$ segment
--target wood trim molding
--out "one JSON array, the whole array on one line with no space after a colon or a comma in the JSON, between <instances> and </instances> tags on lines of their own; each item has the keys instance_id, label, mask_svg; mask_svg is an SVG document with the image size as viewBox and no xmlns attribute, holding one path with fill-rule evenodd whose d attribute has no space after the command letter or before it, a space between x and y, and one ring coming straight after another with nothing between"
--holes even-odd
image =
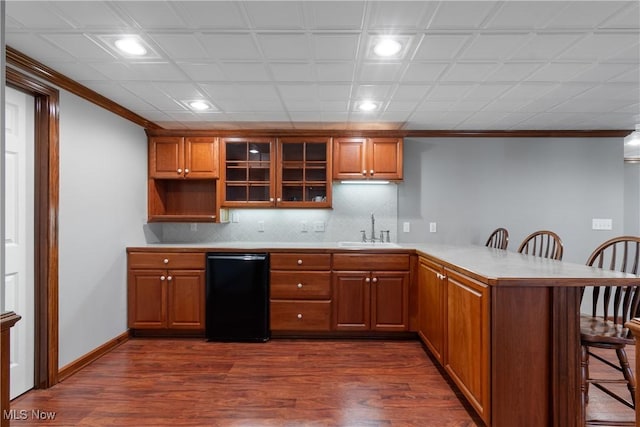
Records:
<instances>
[{"instance_id":1,"label":"wood trim molding","mask_svg":"<svg viewBox=\"0 0 640 427\"><path fill-rule=\"evenodd\" d=\"M59 372L58 378L60 382L65 380L82 369L119 346L129 340L130 336L129 330L98 347L71 363L61 368Z\"/></svg>"},{"instance_id":2,"label":"wood trim molding","mask_svg":"<svg viewBox=\"0 0 640 427\"><path fill-rule=\"evenodd\" d=\"M59 197L59 94L57 90L15 70L6 69L6 84L34 96L35 110L35 131L34 135L35 151L34 167L35 215L34 277L35 291L35 388L47 388L57 383L58 367L58 223Z\"/></svg>"},{"instance_id":3,"label":"wood trim molding","mask_svg":"<svg viewBox=\"0 0 640 427\"><path fill-rule=\"evenodd\" d=\"M41 78L50 83L68 91L109 111L143 127L152 129L161 127L156 124L123 107L115 102L105 97L35 60L6 45L6 64L20 69L37 77Z\"/></svg>"},{"instance_id":4,"label":"wood trim molding","mask_svg":"<svg viewBox=\"0 0 640 427\"><path fill-rule=\"evenodd\" d=\"M6 312L1 314L0 319L0 406L0 426L4 427L9 425L9 418L5 416L5 411L10 410L10 329L22 317L13 312Z\"/></svg>"}]
</instances>

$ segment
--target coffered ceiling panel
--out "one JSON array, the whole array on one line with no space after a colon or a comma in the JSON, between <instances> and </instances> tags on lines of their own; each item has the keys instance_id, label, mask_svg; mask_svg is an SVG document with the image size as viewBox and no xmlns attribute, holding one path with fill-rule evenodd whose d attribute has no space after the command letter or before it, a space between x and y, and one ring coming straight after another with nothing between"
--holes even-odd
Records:
<instances>
[{"instance_id":1,"label":"coffered ceiling panel","mask_svg":"<svg viewBox=\"0 0 640 427\"><path fill-rule=\"evenodd\" d=\"M178 0L106 1L7 1L5 24L6 44L162 127L180 129L233 128L363 128L421 130L633 129L640 119L640 2L608 0L576 1L293 1L182 1ZM137 37L147 48L149 55L138 57L117 53L112 42L121 35ZM387 57L375 55L374 43L384 36L399 41L398 52ZM187 100L205 100L213 109L202 112L191 110ZM372 112L357 109L365 100L374 103Z\"/></svg>"}]
</instances>

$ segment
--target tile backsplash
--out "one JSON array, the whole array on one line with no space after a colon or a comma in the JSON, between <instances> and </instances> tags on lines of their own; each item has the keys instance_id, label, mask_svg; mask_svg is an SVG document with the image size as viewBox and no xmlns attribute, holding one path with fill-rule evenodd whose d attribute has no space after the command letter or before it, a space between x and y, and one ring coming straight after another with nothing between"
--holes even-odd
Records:
<instances>
[{"instance_id":1,"label":"tile backsplash","mask_svg":"<svg viewBox=\"0 0 640 427\"><path fill-rule=\"evenodd\" d=\"M333 183L333 209L235 209L231 211L231 218L237 217L238 221L224 224L198 223L161 223L147 224L145 232L148 243L202 243L220 241L277 242L320 242L359 241L361 237L360 229L365 231L370 238L371 226L371 212L375 215L376 239L381 230L390 230L390 240L397 243L397 231L398 193L396 184L380 185L357 185Z\"/></svg>"}]
</instances>

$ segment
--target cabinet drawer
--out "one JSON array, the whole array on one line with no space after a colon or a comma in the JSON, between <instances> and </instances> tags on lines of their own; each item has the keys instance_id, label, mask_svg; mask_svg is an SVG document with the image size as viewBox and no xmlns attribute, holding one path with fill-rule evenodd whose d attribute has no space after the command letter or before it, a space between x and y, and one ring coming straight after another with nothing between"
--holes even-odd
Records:
<instances>
[{"instance_id":1,"label":"cabinet drawer","mask_svg":"<svg viewBox=\"0 0 640 427\"><path fill-rule=\"evenodd\" d=\"M331 276L329 272L318 272L306 271L302 272L288 271L271 271L270 282L270 288L271 298L294 299L330 299L331 295Z\"/></svg>"},{"instance_id":2,"label":"cabinet drawer","mask_svg":"<svg viewBox=\"0 0 640 427\"><path fill-rule=\"evenodd\" d=\"M272 300L270 306L270 328L274 331L329 331L331 328L331 301L302 301L280 300Z\"/></svg>"},{"instance_id":3,"label":"cabinet drawer","mask_svg":"<svg viewBox=\"0 0 640 427\"><path fill-rule=\"evenodd\" d=\"M333 270L357 271L366 270L373 270L377 271L384 270L408 270L410 265L410 259L408 254L386 254L382 255L362 254L350 254L336 253L333 258Z\"/></svg>"},{"instance_id":4,"label":"cabinet drawer","mask_svg":"<svg viewBox=\"0 0 640 427\"><path fill-rule=\"evenodd\" d=\"M272 270L330 270L331 266L331 254L297 253L272 253L270 256L270 266Z\"/></svg>"},{"instance_id":5,"label":"cabinet drawer","mask_svg":"<svg viewBox=\"0 0 640 427\"><path fill-rule=\"evenodd\" d=\"M166 253L154 252L132 252L128 254L128 265L130 269L160 268L171 269L205 269L205 253L174 253L170 252Z\"/></svg>"}]
</instances>

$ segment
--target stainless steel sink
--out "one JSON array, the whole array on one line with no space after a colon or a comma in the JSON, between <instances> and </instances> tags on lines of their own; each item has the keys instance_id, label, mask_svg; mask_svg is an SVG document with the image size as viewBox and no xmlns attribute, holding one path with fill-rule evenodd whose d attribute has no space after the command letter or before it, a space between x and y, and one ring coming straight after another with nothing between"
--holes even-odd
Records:
<instances>
[{"instance_id":1,"label":"stainless steel sink","mask_svg":"<svg viewBox=\"0 0 640 427\"><path fill-rule=\"evenodd\" d=\"M394 243L384 242L354 242L344 241L342 242L338 242L338 246L342 248L357 249L370 249L401 248L398 244Z\"/></svg>"}]
</instances>

